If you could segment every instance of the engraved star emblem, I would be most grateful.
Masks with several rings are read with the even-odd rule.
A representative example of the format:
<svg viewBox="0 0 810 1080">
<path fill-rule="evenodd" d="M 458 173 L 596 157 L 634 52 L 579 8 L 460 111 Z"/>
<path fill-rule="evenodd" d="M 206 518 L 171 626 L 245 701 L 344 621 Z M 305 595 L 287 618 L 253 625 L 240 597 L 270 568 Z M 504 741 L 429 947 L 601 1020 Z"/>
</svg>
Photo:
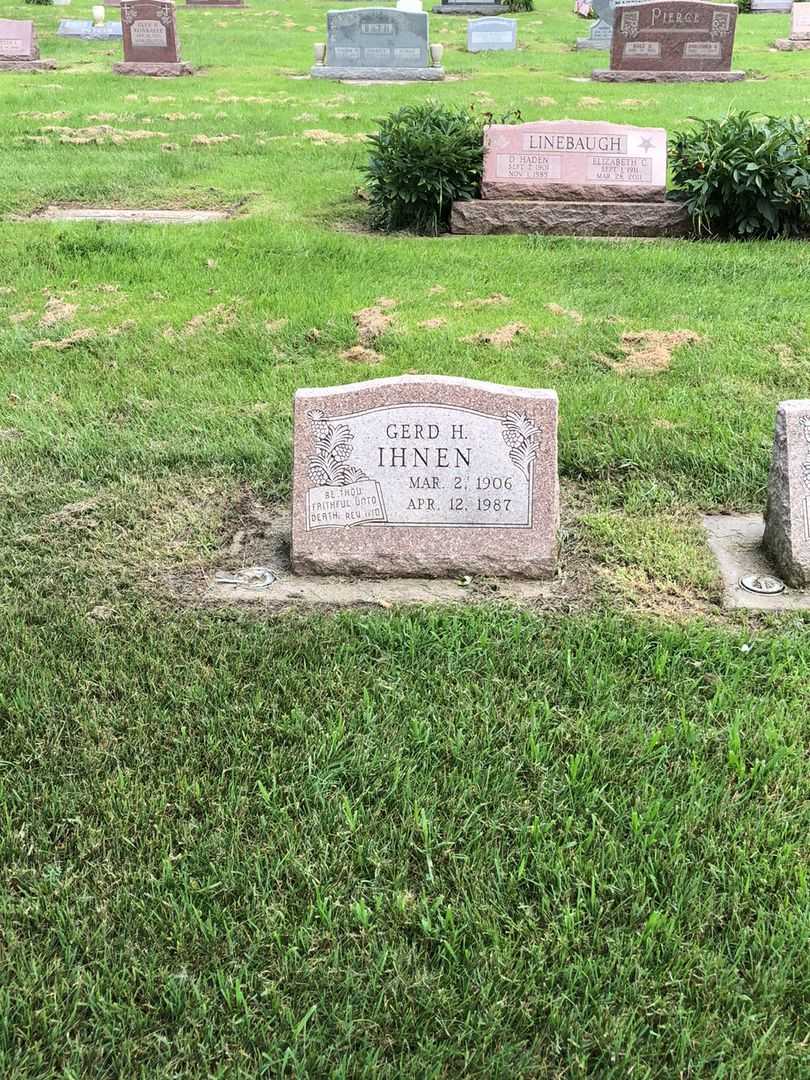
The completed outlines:
<svg viewBox="0 0 810 1080">
<path fill-rule="evenodd" d="M 639 149 L 645 152 L 651 151 L 654 147 L 654 142 L 650 138 L 646 137 L 641 139 L 639 143 Z"/>
</svg>

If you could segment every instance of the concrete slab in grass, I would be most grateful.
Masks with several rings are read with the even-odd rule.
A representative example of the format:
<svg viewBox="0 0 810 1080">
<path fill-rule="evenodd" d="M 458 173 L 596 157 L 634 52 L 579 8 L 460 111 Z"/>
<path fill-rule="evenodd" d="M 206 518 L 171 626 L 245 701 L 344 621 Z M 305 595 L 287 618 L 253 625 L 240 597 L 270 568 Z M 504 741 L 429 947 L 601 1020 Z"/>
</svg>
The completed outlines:
<svg viewBox="0 0 810 1080">
<path fill-rule="evenodd" d="M 773 567 L 762 546 L 764 522 L 760 514 L 741 515 L 707 515 L 702 520 L 707 533 L 709 545 L 718 562 L 724 585 L 724 605 L 729 608 L 771 611 L 810 610 L 810 591 L 785 588 L 784 592 L 772 595 L 751 593 L 742 588 L 740 581 L 745 575 L 765 575 L 778 577 L 778 571 Z"/>
<path fill-rule="evenodd" d="M 92 221 L 118 223 L 163 224 L 193 224 L 227 220 L 230 215 L 226 210 L 156 209 L 137 209 L 77 207 L 62 207 L 50 205 L 27 220 L 62 221 Z"/>
</svg>

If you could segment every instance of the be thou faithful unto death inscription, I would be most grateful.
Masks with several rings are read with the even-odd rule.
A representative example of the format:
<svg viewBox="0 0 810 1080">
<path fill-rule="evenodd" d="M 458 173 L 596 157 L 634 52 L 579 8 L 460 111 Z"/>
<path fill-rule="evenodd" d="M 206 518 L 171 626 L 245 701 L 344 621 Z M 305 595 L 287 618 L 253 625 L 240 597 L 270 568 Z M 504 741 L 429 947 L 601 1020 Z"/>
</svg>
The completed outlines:
<svg viewBox="0 0 810 1080">
<path fill-rule="evenodd" d="M 319 572 L 361 572 L 375 575 L 467 572 L 544 577 L 553 569 L 557 521 L 556 435 L 556 396 L 551 391 L 525 390 L 466 380 L 434 377 L 400 377 L 321 391 L 298 391 L 295 401 L 295 464 L 292 562 L 296 568 Z"/>
<path fill-rule="evenodd" d="M 666 132 L 662 129 L 646 129 L 600 122 L 576 121 L 541 122 L 518 125 L 492 125 L 485 130 L 484 143 L 485 154 L 482 193 L 484 198 L 532 198 L 594 201 L 663 199 L 665 195 L 666 171 Z"/>
</svg>

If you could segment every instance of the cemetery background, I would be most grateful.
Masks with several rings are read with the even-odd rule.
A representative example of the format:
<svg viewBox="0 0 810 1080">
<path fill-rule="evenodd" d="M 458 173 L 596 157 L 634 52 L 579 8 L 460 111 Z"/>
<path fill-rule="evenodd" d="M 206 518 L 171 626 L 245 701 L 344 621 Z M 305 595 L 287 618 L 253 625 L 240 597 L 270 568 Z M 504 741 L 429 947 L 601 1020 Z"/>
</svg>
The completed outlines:
<svg viewBox="0 0 810 1080">
<path fill-rule="evenodd" d="M 7 1076 L 144 1074 L 150 1070 L 324 1073 L 346 1061 L 370 1074 L 597 1075 L 700 1073 L 725 1062 L 731 1075 L 802 1076 L 808 896 L 799 861 L 806 832 L 807 628 L 803 618 L 722 613 L 717 575 L 698 524 L 702 511 L 762 509 L 777 400 L 807 395 L 807 256 L 804 244 L 617 243 L 519 237 L 426 240 L 368 235 L 354 191 L 375 117 L 425 96 L 538 118 L 602 119 L 673 128 L 730 107 L 806 113 L 802 55 L 772 51 L 788 16 L 740 17 L 734 59 L 750 79 L 730 86 L 594 86 L 593 55 L 571 51 L 583 27 L 562 2 L 520 17 L 517 53 L 466 55 L 466 19 L 431 17 L 431 40 L 446 44 L 447 83 L 431 87 L 317 85 L 304 79 L 328 4 L 253 2 L 247 10 L 178 11 L 184 57 L 204 74 L 180 81 L 117 80 L 109 73 L 121 44 L 55 39 L 58 20 L 86 10 L 2 4 L 4 17 L 36 19 L 41 55 L 58 59 L 56 72 L 2 78 L 3 213 L 21 216 L 46 203 L 235 207 L 231 222 L 178 230 L 0 221 L 0 551 L 3 909 L 0 931 L 7 997 L 0 1063 Z M 166 576 L 236 562 L 289 491 L 292 390 L 405 372 L 434 372 L 558 390 L 561 405 L 560 466 L 566 507 L 563 570 L 580 579 L 570 601 L 541 612 L 491 606 L 267 620 L 254 613 L 183 605 L 167 594 Z"/>
</svg>

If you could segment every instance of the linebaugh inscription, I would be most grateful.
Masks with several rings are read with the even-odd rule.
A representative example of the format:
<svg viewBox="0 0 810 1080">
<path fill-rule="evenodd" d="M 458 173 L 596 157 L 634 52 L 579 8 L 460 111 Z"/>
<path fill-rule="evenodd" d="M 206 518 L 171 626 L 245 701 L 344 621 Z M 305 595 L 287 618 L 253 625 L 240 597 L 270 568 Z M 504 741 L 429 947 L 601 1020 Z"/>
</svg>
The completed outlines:
<svg viewBox="0 0 810 1080">
<path fill-rule="evenodd" d="M 780 403 L 777 412 L 771 469 L 769 479 L 764 544 L 786 582 L 797 587 L 807 587 L 810 583 L 810 400 L 788 400 Z"/>
<path fill-rule="evenodd" d="M 323 573 L 361 573 L 373 576 L 479 573 L 500 576 L 547 577 L 554 569 L 558 512 L 556 461 L 557 396 L 551 391 L 513 388 L 461 379 L 434 377 L 400 377 L 323 390 L 300 390 L 295 396 L 295 459 L 293 525 L 293 568 Z"/>
<path fill-rule="evenodd" d="M 485 154 L 482 193 L 485 198 L 540 198 L 552 200 L 582 199 L 592 201 L 628 200 L 641 201 L 664 198 L 666 177 L 666 132 L 662 129 L 645 129 L 599 122 L 577 121 L 537 122 L 521 125 L 493 125 L 485 129 L 484 144 Z"/>
</svg>

